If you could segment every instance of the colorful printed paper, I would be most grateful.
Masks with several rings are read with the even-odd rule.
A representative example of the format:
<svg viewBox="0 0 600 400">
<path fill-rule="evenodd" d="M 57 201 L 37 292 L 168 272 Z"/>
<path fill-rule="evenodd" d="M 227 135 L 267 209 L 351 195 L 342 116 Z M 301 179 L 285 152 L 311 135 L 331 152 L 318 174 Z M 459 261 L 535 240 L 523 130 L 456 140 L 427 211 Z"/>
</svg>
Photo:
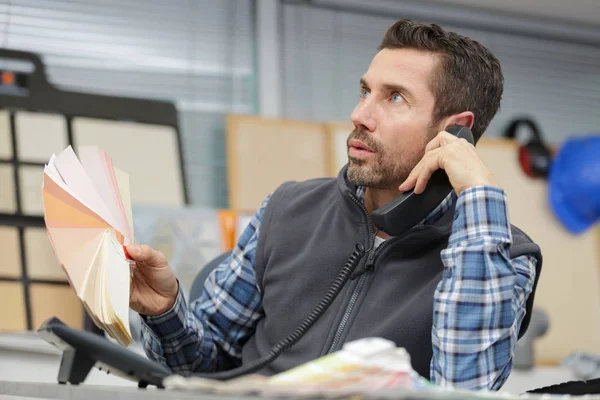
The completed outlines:
<svg viewBox="0 0 600 400">
<path fill-rule="evenodd" d="M 58 155 L 53 155 L 44 169 L 42 188 L 45 222 L 50 240 L 57 258 L 65 272 L 72 287 L 96 325 L 104 330 L 122 345 L 129 345 L 132 341 L 129 323 L 130 264 L 123 246 L 134 243 L 134 238 L 128 175 L 113 166 L 111 157 L 96 146 L 80 146 L 79 159 L 70 145 Z"/>
<path fill-rule="evenodd" d="M 176 375 L 166 378 L 164 384 L 169 389 L 204 392 L 233 395 L 249 395 L 284 398 L 289 397 L 326 398 L 330 397 L 341 398 L 356 396 L 388 389 L 418 391 L 426 390 L 434 386 L 421 377 L 412 369 L 409 356 L 405 349 L 396 347 L 393 342 L 382 338 L 365 338 L 344 344 L 341 350 L 317 359 L 271 377 L 254 374 L 225 381 L 220 381 L 197 377 L 184 377 Z"/>
<path fill-rule="evenodd" d="M 291 369 L 272 376 L 253 374 L 223 381 L 197 376 L 186 377 L 175 374 L 166 378 L 163 382 L 167 390 L 206 393 L 233 396 L 250 396 L 270 398 L 317 399 L 392 399 L 483 400 L 564 399 L 570 396 L 543 394 L 517 394 L 501 391 L 472 390 L 444 387 L 434 384 L 420 375 L 412 368 L 409 354 L 404 348 L 396 347 L 394 343 L 386 339 L 377 337 L 360 339 L 346 343 L 341 350 L 324 356 Z"/>
</svg>

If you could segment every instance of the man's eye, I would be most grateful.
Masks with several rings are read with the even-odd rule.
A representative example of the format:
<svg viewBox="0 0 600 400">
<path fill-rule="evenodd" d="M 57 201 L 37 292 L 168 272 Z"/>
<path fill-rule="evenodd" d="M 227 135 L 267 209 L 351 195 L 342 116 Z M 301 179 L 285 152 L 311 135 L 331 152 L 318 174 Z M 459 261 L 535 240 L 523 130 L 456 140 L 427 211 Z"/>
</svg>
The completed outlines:
<svg viewBox="0 0 600 400">
<path fill-rule="evenodd" d="M 396 93 L 394 93 L 391 97 L 392 102 L 402 102 L 404 100 L 402 96 L 400 94 Z"/>
<path fill-rule="evenodd" d="M 369 93 L 369 91 L 365 88 L 361 88 L 360 91 L 360 97 L 367 97 Z"/>
</svg>

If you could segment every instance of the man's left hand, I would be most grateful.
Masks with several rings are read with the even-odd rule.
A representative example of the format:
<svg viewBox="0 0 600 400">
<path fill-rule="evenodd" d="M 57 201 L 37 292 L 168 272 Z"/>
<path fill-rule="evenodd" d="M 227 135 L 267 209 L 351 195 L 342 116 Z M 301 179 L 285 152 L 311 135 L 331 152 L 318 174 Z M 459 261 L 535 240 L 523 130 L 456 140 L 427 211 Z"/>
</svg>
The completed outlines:
<svg viewBox="0 0 600 400">
<path fill-rule="evenodd" d="M 446 131 L 442 131 L 427 144 L 423 158 L 413 169 L 406 180 L 400 185 L 399 190 L 403 192 L 414 188 L 414 193 L 419 194 L 423 192 L 433 172 L 439 169 L 444 169 L 457 195 L 468 188 L 481 185 L 498 186 L 492 174 L 483 161 L 476 152 L 475 147 L 464 139 L 460 139 Z"/>
</svg>

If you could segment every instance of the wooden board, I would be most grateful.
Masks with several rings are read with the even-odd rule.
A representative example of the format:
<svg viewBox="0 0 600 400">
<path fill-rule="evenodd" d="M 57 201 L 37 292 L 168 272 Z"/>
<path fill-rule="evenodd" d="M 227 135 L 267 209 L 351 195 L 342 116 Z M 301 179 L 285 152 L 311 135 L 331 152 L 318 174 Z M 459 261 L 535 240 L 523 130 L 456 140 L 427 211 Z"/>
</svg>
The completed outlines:
<svg viewBox="0 0 600 400">
<path fill-rule="evenodd" d="M 27 326 L 25 300 L 23 285 L 18 282 L 4 282 L 0 281 L 0 301 L 2 305 L 2 311 L 0 314 L 0 332 L 18 332 L 26 330 Z"/>
<path fill-rule="evenodd" d="M 334 122 L 330 122 L 325 125 L 326 127 L 330 153 L 329 156 L 330 165 L 329 163 L 330 172 L 333 176 L 337 176 L 342 167 L 346 165 L 348 161 L 347 144 L 347 138 L 355 127 L 350 123 Z"/>
<path fill-rule="evenodd" d="M 10 164 L 0 164 L 0 213 L 14 213 L 16 210 L 16 197 L 14 179 L 14 167 Z"/>
<path fill-rule="evenodd" d="M 25 251 L 27 266 L 27 271 L 30 278 L 35 279 L 57 281 L 63 281 L 67 282 L 67 276 L 57 259 L 45 228 L 29 227 L 24 229 L 24 235 Z"/>
<path fill-rule="evenodd" d="M 44 214 L 42 191 L 42 184 L 44 171 L 42 166 L 28 165 L 22 165 L 18 167 L 19 169 L 19 184 L 22 213 L 26 215 L 39 216 L 43 216 Z"/>
<path fill-rule="evenodd" d="M 15 115 L 15 128 L 17 143 L 18 156 L 20 161 L 37 162 L 47 163 L 52 155 L 61 151 L 68 145 L 67 126 L 67 118 L 63 115 L 38 112 L 18 111 Z"/>
<path fill-rule="evenodd" d="M 9 112 L 5 110 L 0 110 L 0 159 L 11 159 L 13 156 L 13 147 L 11 134 L 10 119 Z"/>
<path fill-rule="evenodd" d="M 134 204 L 139 204 L 169 206 L 181 206 L 185 204 L 184 189 L 176 130 L 172 127 L 121 121 L 114 121 L 76 117 L 72 121 L 75 146 L 75 152 L 80 145 L 96 145 L 109 154 L 115 166 L 130 175 L 131 199 Z"/>
<path fill-rule="evenodd" d="M 302 180 L 330 176 L 327 134 L 323 124 L 280 120 L 272 120 L 249 116 L 230 115 L 227 122 L 227 148 L 228 182 L 230 203 L 229 208 L 235 210 L 252 211 L 259 208 L 264 198 L 281 184 L 289 180 Z"/>
<path fill-rule="evenodd" d="M 598 250 L 599 238 L 597 225 L 580 236 L 573 235 L 566 231 L 554 216 L 547 199 L 547 184 L 544 180 L 532 179 L 522 173 L 517 158 L 517 142 L 500 139 L 481 139 L 477 146 L 477 151 L 494 174 L 499 184 L 507 193 L 510 221 L 529 235 L 541 247 L 544 260 L 543 268 L 536 293 L 535 306 L 547 312 L 550 320 L 550 328 L 546 335 L 535 342 L 536 353 L 536 362 L 544 364 L 557 364 L 574 351 L 600 352 L 600 287 L 599 283 L 600 259 Z"/>
<path fill-rule="evenodd" d="M 9 226 L 0 226 L 0 277 L 13 278 L 19 278 L 22 276 L 21 257 L 19 242 L 19 233 L 18 228 Z"/>
<path fill-rule="evenodd" d="M 30 285 L 32 318 L 32 325 L 33 330 L 37 330 L 46 320 L 52 317 L 57 317 L 69 326 L 78 329 L 83 329 L 83 318 L 84 312 L 82 303 L 71 288 L 65 285 L 55 285 L 34 283 Z"/>
</svg>

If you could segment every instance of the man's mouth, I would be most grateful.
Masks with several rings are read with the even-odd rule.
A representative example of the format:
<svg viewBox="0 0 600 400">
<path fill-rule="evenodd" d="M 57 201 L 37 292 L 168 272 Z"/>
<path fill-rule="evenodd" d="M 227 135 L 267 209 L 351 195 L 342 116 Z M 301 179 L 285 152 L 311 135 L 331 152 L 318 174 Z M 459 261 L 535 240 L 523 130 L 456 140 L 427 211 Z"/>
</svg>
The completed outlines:
<svg viewBox="0 0 600 400">
<path fill-rule="evenodd" d="M 356 160 L 362 159 L 366 159 L 373 156 L 375 152 L 371 148 L 361 141 L 356 139 L 349 140 L 348 156 Z"/>
<path fill-rule="evenodd" d="M 373 153 L 373 150 L 368 146 L 361 141 L 356 139 L 352 139 L 349 143 L 349 147 L 358 150 L 367 151 Z"/>
</svg>

